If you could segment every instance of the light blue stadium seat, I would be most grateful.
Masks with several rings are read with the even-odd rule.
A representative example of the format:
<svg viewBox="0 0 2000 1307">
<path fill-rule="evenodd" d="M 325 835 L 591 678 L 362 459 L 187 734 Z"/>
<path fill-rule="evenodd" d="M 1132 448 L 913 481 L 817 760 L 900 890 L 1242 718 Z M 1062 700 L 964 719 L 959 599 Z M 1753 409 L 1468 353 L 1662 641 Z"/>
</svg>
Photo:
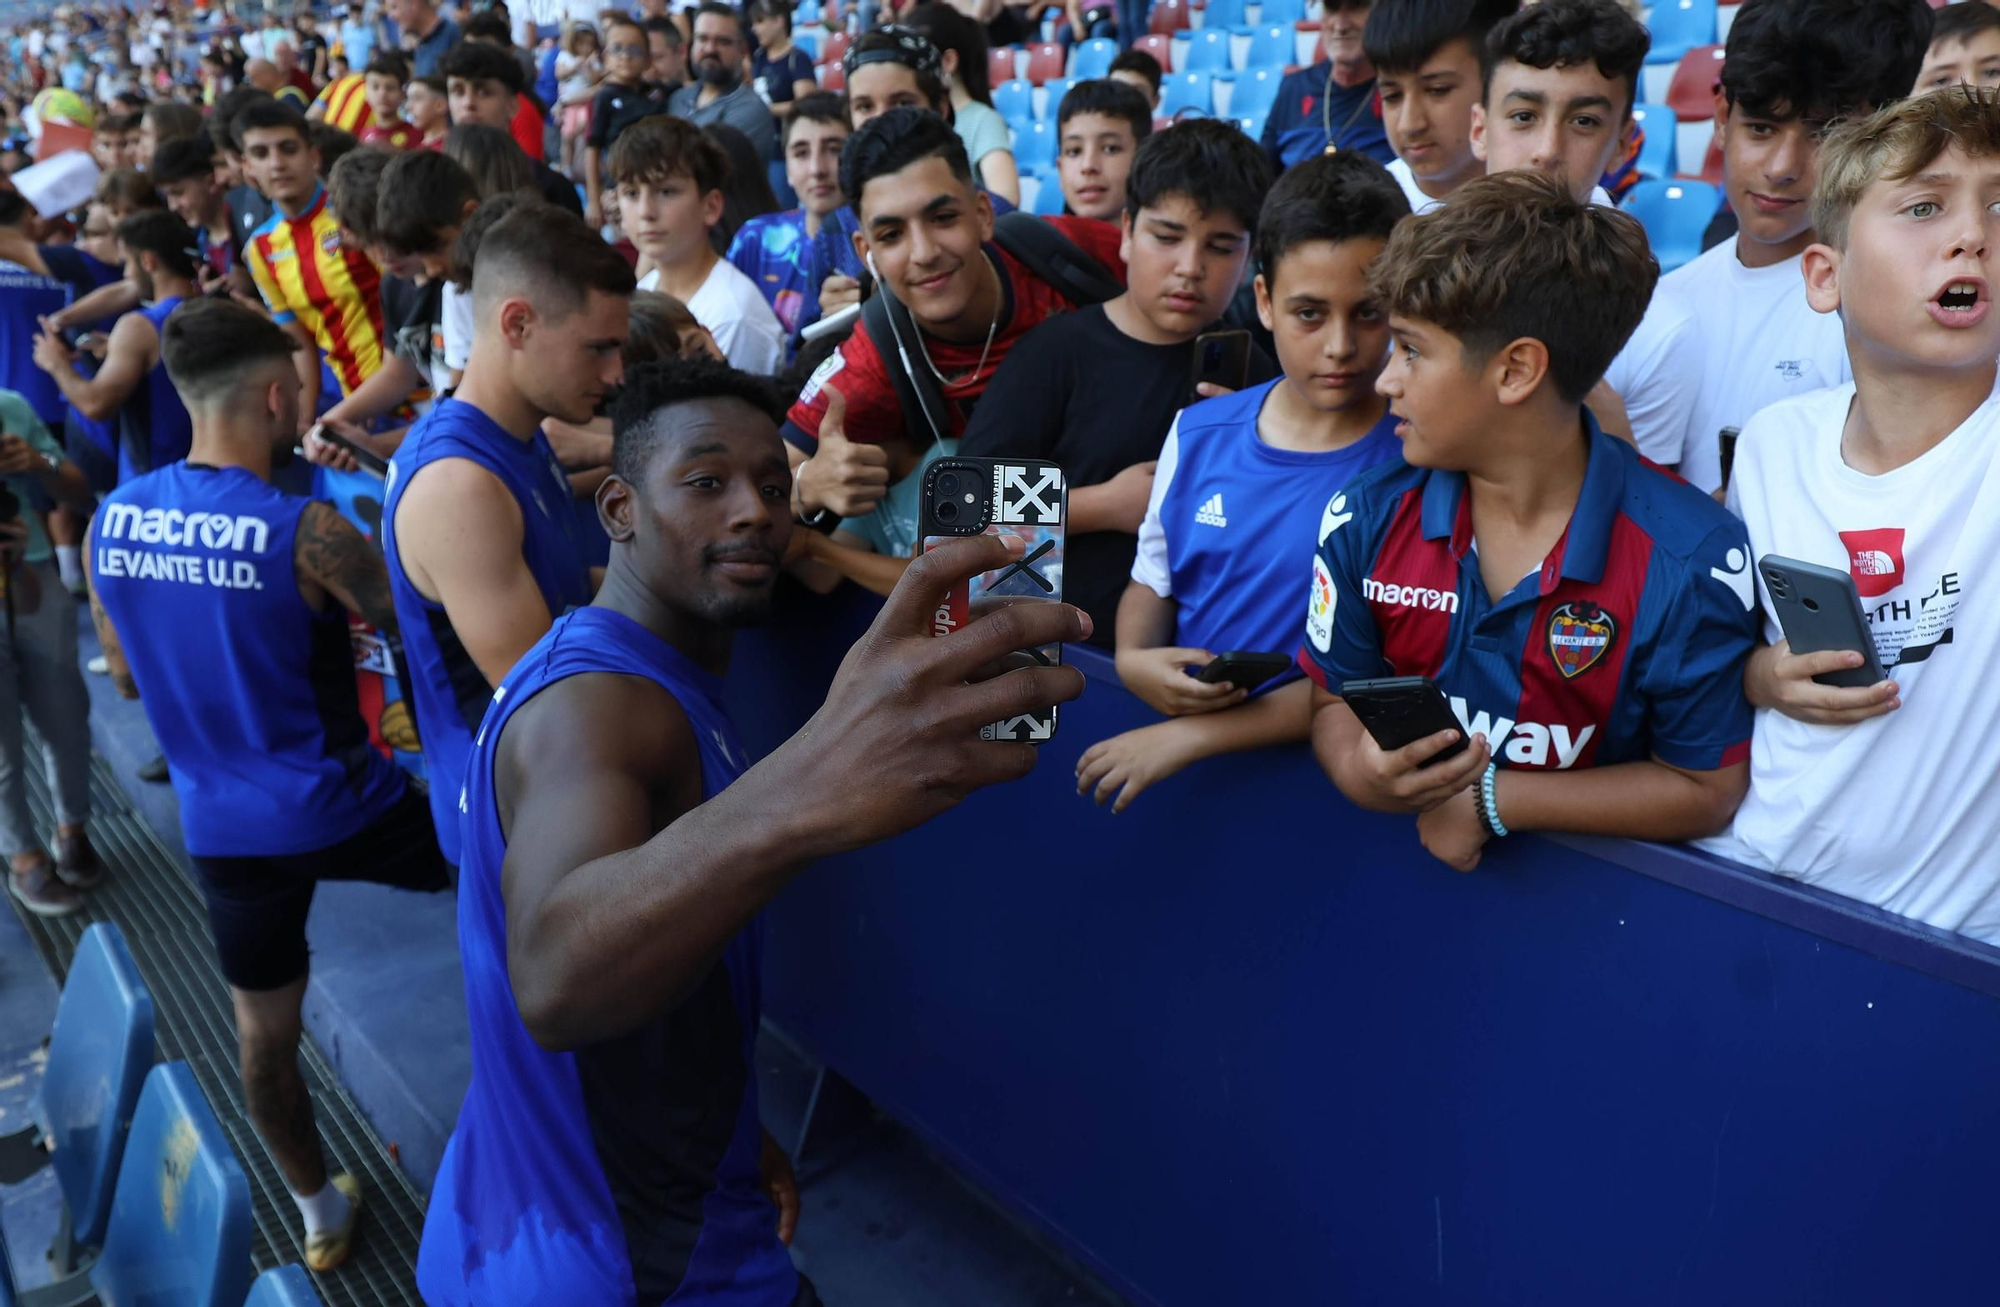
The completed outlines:
<svg viewBox="0 0 2000 1307">
<path fill-rule="evenodd" d="M 1291 26 L 1264 23 L 1246 30 L 1251 38 L 1243 66 L 1248 69 L 1267 68 L 1282 70 L 1294 61 L 1296 46 L 1295 32 Z"/>
<path fill-rule="evenodd" d="M 241 1307 L 249 1287 L 252 1213 L 247 1181 L 227 1139 L 186 1063 L 174 1062 L 153 1067 L 142 1091 L 118 1180 L 103 1250 L 89 1277 L 105 1302 L 153 1307 Z"/>
<path fill-rule="evenodd" d="M 1194 110 L 1206 115 L 1212 108 L 1212 75 L 1205 71 L 1176 72 L 1165 77 L 1162 88 L 1162 100 L 1158 112 L 1161 116 L 1170 118 L 1184 111 Z"/>
<path fill-rule="evenodd" d="M 1034 108 L 1033 85 L 1024 79 L 1013 79 L 992 88 L 992 107 L 1011 124 L 1021 124 L 1032 121 L 1035 117 Z"/>
<path fill-rule="evenodd" d="M 1656 0 L 1651 9 L 1649 29 L 1652 42 L 1645 61 L 1648 65 L 1676 64 L 1689 50 L 1717 42 L 1717 0 Z"/>
<path fill-rule="evenodd" d="M 1671 110 L 1663 108 L 1649 110 L 1647 106 L 1635 106 L 1632 112 L 1634 121 L 1645 130 L 1645 138 L 1641 144 L 1637 164 L 1637 171 L 1644 179 L 1669 179 L 1676 175 L 1676 149 L 1677 127 L 1675 116 Z"/>
<path fill-rule="evenodd" d="M 1060 216 L 1064 211 L 1066 202 L 1062 190 L 1058 171 L 1052 167 L 1039 176 L 1039 185 L 1031 211 L 1038 216 Z"/>
<path fill-rule="evenodd" d="M 1306 17 L 1304 0 L 1263 0 L 1259 18 L 1259 24 L 1292 26 Z"/>
<path fill-rule="evenodd" d="M 1716 186 L 1693 180 L 1645 180 L 1633 187 L 1624 200 L 1623 210 L 1641 222 L 1663 273 L 1681 266 L 1700 254 L 1703 234 L 1719 208 L 1720 194 Z"/>
<path fill-rule="evenodd" d="M 155 1021 L 153 1001 L 117 926 L 101 921 L 88 927 L 76 950 L 58 1002 L 34 1126 L 0 1144 L 0 1182 L 17 1182 L 44 1164 L 52 1166 L 65 1207 L 54 1253 L 58 1278 L 76 1267 L 71 1246 L 94 1247 L 102 1242 L 131 1120 L 154 1055 Z M 40 1138 L 44 1134 L 53 1146 L 53 1154 L 40 1151 Z"/>
<path fill-rule="evenodd" d="M 1206 27 L 1189 34 L 1189 47 L 1180 66 L 1183 72 L 1205 72 L 1225 71 L 1230 68 L 1230 29 Z"/>
<path fill-rule="evenodd" d="M 1234 119 L 1262 122 L 1268 115 L 1275 101 L 1283 77 L 1282 70 L 1270 68 L 1251 68 L 1230 75 L 1226 80 L 1230 88 L 1226 108 L 1227 114 Z"/>
<path fill-rule="evenodd" d="M 1037 121 L 1016 127 L 1014 135 L 1014 152 L 1017 168 L 1024 170 L 1046 171 L 1052 169 L 1056 158 L 1058 132 L 1054 123 Z"/>
<path fill-rule="evenodd" d="M 297 1263 L 267 1271 L 253 1285 L 242 1307 L 321 1307 L 322 1300 L 316 1291 L 306 1270 Z"/>
<path fill-rule="evenodd" d="M 1246 0 L 1208 0 L 1205 8 L 1201 11 L 1203 15 L 1202 30 L 1225 31 L 1229 28 L 1242 26 L 1247 22 Z"/>
<path fill-rule="evenodd" d="M 819 0 L 802 0 L 794 9 L 792 16 L 795 25 L 814 24 L 821 22 L 823 15 Z"/>
<path fill-rule="evenodd" d="M 1101 78 L 1108 75 L 1111 62 L 1119 52 L 1119 45 L 1114 39 L 1094 38 L 1082 42 L 1073 51 L 1069 72 L 1071 80 L 1085 80 Z"/>
<path fill-rule="evenodd" d="M 1044 85 L 1035 89 L 1035 106 L 1034 118 L 1055 126 L 1061 102 L 1074 83 L 1073 79 L 1066 77 L 1050 78 Z"/>
</svg>

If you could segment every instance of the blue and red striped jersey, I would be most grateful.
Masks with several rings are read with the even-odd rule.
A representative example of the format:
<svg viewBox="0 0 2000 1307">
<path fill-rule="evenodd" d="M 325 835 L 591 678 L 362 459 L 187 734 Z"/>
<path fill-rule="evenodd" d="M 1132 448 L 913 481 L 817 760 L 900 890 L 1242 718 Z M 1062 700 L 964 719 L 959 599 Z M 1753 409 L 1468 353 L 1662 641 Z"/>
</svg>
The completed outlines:
<svg viewBox="0 0 2000 1307">
<path fill-rule="evenodd" d="M 1743 524 L 1703 493 L 1640 458 L 1632 447 L 1602 433 L 1586 414 L 1590 450 L 1585 478 L 1571 521 L 1542 564 L 1497 602 L 1490 598 L 1478 567 L 1466 479 L 1461 473 L 1415 468 L 1398 459 L 1366 472 L 1330 501 L 1321 517 L 1301 664 L 1318 685 L 1336 694 L 1345 679 L 1424 674 L 1436 680 L 1469 733 L 1484 733 L 1501 766 L 1552 769 L 1606 765 L 1648 758 L 1691 770 L 1715 770 L 1747 759 L 1753 716 L 1742 690 L 1743 666 L 1758 637 L 1748 540 Z"/>
</svg>

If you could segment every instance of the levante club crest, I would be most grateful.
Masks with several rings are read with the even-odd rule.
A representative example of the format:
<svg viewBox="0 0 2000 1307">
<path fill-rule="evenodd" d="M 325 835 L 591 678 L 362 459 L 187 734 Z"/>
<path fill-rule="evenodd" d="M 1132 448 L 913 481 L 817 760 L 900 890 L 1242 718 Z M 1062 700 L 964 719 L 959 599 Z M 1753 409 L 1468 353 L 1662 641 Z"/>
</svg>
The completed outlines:
<svg viewBox="0 0 2000 1307">
<path fill-rule="evenodd" d="M 1617 630 L 1616 623 L 1611 615 L 1591 602 L 1564 603 L 1555 611 L 1549 624 L 1548 641 L 1553 661 L 1564 679 L 1573 679 L 1597 663 L 1614 641 Z"/>
</svg>

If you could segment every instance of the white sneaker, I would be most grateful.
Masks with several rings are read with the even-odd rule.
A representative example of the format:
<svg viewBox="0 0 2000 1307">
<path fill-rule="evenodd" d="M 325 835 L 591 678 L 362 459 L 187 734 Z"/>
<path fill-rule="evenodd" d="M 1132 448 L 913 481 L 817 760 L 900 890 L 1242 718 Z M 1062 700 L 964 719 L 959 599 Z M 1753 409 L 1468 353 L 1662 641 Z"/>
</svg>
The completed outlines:
<svg viewBox="0 0 2000 1307">
<path fill-rule="evenodd" d="M 102 654 L 89 659 L 85 665 L 88 672 L 98 675 L 108 675 L 109 671 L 108 661 Z"/>
</svg>

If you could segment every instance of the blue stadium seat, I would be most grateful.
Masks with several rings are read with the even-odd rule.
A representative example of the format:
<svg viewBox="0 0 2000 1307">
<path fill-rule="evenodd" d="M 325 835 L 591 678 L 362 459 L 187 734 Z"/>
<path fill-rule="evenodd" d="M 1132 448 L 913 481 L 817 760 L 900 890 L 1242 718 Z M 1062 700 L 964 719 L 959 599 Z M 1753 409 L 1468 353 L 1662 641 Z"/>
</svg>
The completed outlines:
<svg viewBox="0 0 2000 1307">
<path fill-rule="evenodd" d="M 1263 0 L 1258 23 L 1265 25 L 1281 25 L 1290 26 L 1305 19 L 1306 15 L 1304 0 Z"/>
<path fill-rule="evenodd" d="M 1270 68 L 1251 68 L 1217 79 L 1218 86 L 1225 83 L 1230 87 L 1227 102 L 1222 108 L 1231 118 L 1254 120 L 1260 123 L 1267 117 L 1275 101 L 1283 76 L 1282 70 Z"/>
<path fill-rule="evenodd" d="M 1034 88 L 1034 118 L 1052 124 L 1056 123 L 1061 101 L 1074 84 L 1073 79 L 1065 77 L 1051 79 L 1041 87 Z"/>
<path fill-rule="evenodd" d="M 1717 0 L 1658 0 L 1651 8 L 1649 28 L 1652 43 L 1645 61 L 1648 65 L 1676 64 L 1689 50 L 1717 42 Z"/>
<path fill-rule="evenodd" d="M 1682 266 L 1701 253 L 1703 234 L 1720 206 L 1720 192 L 1716 186 L 1693 180 L 1645 180 L 1635 185 L 1625 198 L 1622 208 L 1642 224 L 1663 273 Z"/>
<path fill-rule="evenodd" d="M 1225 31 L 1229 28 L 1243 25 L 1247 22 L 1246 0 L 1207 0 L 1206 7 L 1200 11 L 1203 15 L 1202 30 Z"/>
<path fill-rule="evenodd" d="M 819 23 L 822 19 L 822 11 L 819 0 L 802 0 L 793 11 L 792 18 L 795 25 Z"/>
<path fill-rule="evenodd" d="M 767 179 L 782 210 L 798 207 L 798 198 L 789 181 L 785 163 L 781 161 L 772 161 L 767 164 Z"/>
<path fill-rule="evenodd" d="M 1032 121 L 1035 117 L 1034 108 L 1033 85 L 1024 79 L 1012 79 L 992 88 L 992 107 L 1010 123 L 1017 125 Z"/>
<path fill-rule="evenodd" d="M 1039 177 L 1039 185 L 1031 211 L 1038 216 L 1060 216 L 1064 211 L 1066 202 L 1062 190 L 1058 172 L 1052 168 Z"/>
<path fill-rule="evenodd" d="M 1676 152 L 1677 122 L 1671 110 L 1650 111 L 1646 106 L 1635 106 L 1632 112 L 1633 119 L 1645 132 L 1637 161 L 1637 172 L 1644 179 L 1664 179 L 1673 177 L 1676 172 Z"/>
<path fill-rule="evenodd" d="M 301 1265 L 292 1264 L 266 1272 L 253 1284 L 243 1307 L 321 1307 L 323 1301 L 316 1292 L 308 1274 Z"/>
<path fill-rule="evenodd" d="M 1249 30 L 1251 41 L 1243 64 L 1246 69 L 1268 68 L 1282 71 L 1294 60 L 1296 43 L 1294 29 L 1288 25 L 1261 24 Z"/>
<path fill-rule="evenodd" d="M 102 1254 L 90 1273 L 92 1282 L 105 1302 L 160 1307 L 240 1307 L 249 1289 L 252 1215 L 247 1180 L 188 1065 L 178 1062 L 154 1066 L 142 1091 L 118 1181 Z"/>
<path fill-rule="evenodd" d="M 1157 112 L 1161 116 L 1170 118 L 1184 111 L 1194 110 L 1204 114 L 1210 112 L 1212 104 L 1212 75 L 1204 70 L 1169 74 L 1163 81 L 1161 103 Z"/>
<path fill-rule="evenodd" d="M 1052 168 L 1056 157 L 1058 132 L 1054 123 L 1037 121 L 1017 127 L 1014 134 L 1014 152 L 1017 168 L 1024 171 L 1031 169 L 1041 172 Z"/>
<path fill-rule="evenodd" d="M 1224 71 L 1230 68 L 1230 31 L 1225 28 L 1205 28 L 1191 33 L 1189 47 L 1179 67 L 1184 71 Z"/>
<path fill-rule="evenodd" d="M 1101 78 L 1108 75 L 1111 62 L 1119 53 L 1119 45 L 1115 40 L 1099 38 L 1082 41 L 1072 52 L 1069 74 L 1072 80 L 1085 80 Z"/>
<path fill-rule="evenodd" d="M 86 929 L 75 953 L 58 1002 L 34 1126 L 3 1143 L 0 1182 L 17 1182 L 44 1164 L 51 1165 L 65 1204 L 54 1270 L 59 1277 L 75 1269 L 70 1246 L 95 1247 L 103 1241 L 114 1188 L 132 1117 L 154 1055 L 155 1022 L 153 1001 L 117 926 L 101 921 Z M 41 1152 L 40 1136 L 45 1134 L 54 1151 Z"/>
</svg>

